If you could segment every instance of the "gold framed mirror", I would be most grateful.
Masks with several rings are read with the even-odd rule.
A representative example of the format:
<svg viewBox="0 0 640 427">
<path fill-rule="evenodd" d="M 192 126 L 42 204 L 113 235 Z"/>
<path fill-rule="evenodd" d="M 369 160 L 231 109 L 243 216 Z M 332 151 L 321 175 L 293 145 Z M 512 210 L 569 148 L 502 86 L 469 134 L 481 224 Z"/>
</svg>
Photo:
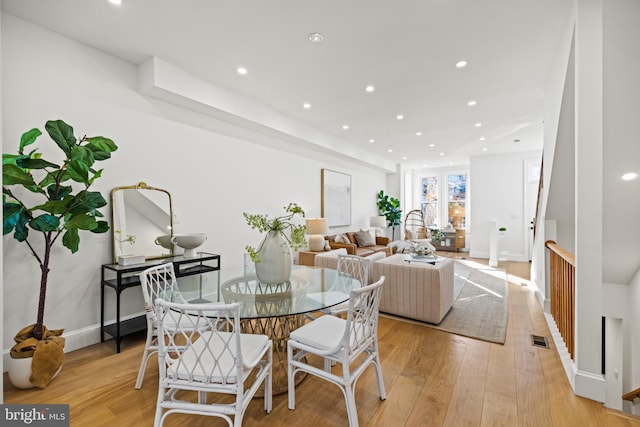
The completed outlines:
<svg viewBox="0 0 640 427">
<path fill-rule="evenodd" d="M 111 191 L 112 215 L 112 222 L 113 262 L 118 264 L 118 257 L 126 255 L 142 255 L 147 259 L 155 259 L 173 256 L 173 246 L 170 241 L 172 236 L 173 220 L 171 196 L 169 192 L 163 189 L 148 186 L 145 182 L 141 182 L 137 185 L 117 187 Z"/>
</svg>

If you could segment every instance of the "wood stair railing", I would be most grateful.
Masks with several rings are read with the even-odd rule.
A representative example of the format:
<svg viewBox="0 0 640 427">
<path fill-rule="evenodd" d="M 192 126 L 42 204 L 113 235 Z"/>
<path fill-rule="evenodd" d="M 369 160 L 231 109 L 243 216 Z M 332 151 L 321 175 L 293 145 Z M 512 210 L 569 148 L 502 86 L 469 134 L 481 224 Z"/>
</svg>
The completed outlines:
<svg viewBox="0 0 640 427">
<path fill-rule="evenodd" d="M 636 389 L 623 395 L 622 398 L 624 400 L 633 402 L 636 398 L 640 398 L 640 388 L 638 388 Z"/>
<path fill-rule="evenodd" d="M 572 360 L 574 360 L 575 306 L 575 256 L 551 240 L 544 243 L 549 250 L 550 255 L 549 258 L 551 315 L 554 319 Z"/>
</svg>

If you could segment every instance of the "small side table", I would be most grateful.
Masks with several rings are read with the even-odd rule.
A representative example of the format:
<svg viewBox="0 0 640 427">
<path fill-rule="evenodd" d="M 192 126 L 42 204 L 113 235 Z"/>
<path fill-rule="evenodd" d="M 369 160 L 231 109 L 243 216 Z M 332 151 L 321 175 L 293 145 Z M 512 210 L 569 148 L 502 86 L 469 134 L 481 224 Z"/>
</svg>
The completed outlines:
<svg viewBox="0 0 640 427">
<path fill-rule="evenodd" d="M 313 266 L 315 265 L 315 256 L 318 254 L 325 253 L 325 251 L 300 251 L 299 254 L 298 264 L 300 265 Z"/>
</svg>

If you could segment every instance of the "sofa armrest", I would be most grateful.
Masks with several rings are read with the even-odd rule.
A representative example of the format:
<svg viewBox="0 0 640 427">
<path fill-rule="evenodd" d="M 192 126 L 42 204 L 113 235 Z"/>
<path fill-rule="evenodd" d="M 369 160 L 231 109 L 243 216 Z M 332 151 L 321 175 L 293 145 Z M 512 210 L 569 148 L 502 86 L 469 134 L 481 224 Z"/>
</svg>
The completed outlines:
<svg viewBox="0 0 640 427">
<path fill-rule="evenodd" d="M 390 239 L 390 238 L 382 236 L 376 236 L 376 244 L 378 245 L 385 246 L 389 244 L 391 240 Z"/>
<path fill-rule="evenodd" d="M 337 242 L 329 242 L 331 249 L 336 249 L 345 248 L 347 252 L 347 254 L 354 255 L 356 254 L 356 245 L 354 244 L 349 244 Z"/>
</svg>

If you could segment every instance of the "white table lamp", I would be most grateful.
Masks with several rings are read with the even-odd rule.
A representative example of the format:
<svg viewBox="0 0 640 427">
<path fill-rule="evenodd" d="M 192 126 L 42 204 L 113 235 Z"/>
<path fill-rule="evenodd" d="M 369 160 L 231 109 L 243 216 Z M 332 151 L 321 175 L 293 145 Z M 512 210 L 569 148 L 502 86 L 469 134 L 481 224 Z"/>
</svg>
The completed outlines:
<svg viewBox="0 0 640 427">
<path fill-rule="evenodd" d="M 374 216 L 370 217 L 370 225 L 371 227 L 384 228 L 387 226 L 386 217 L 384 216 Z"/>
<path fill-rule="evenodd" d="M 306 220 L 307 233 L 309 236 L 308 243 L 309 241 L 309 249 L 312 251 L 323 251 L 325 246 L 324 241 L 324 234 L 328 233 L 328 229 L 327 222 L 326 218 L 311 218 Z"/>
</svg>

